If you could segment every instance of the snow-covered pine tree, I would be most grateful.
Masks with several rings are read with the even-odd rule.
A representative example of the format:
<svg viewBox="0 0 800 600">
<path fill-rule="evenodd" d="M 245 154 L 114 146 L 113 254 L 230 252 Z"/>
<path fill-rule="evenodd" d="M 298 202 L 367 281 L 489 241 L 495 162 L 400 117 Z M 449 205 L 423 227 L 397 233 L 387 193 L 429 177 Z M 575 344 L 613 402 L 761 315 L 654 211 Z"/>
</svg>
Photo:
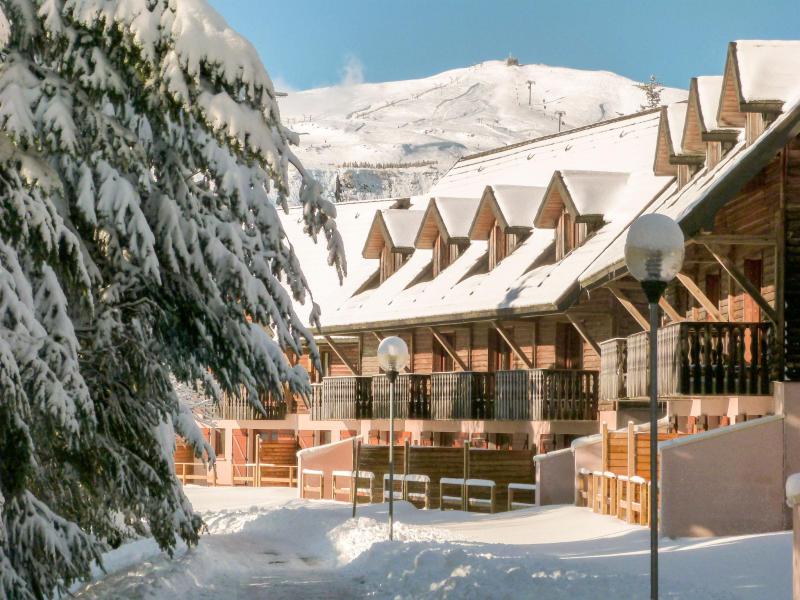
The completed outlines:
<svg viewBox="0 0 800 600">
<path fill-rule="evenodd" d="M 307 284 L 278 219 L 275 200 L 285 202 L 289 162 L 304 174 L 300 196 L 307 233 L 325 237 L 330 263 L 342 273 L 345 267 L 333 204 L 321 199 L 318 185 L 308 177 L 288 147 L 297 138 L 281 125 L 272 85 L 253 47 L 231 30 L 204 0 L 0 0 L 0 375 L 0 599 L 44 598 L 89 575 L 91 563 L 104 550 L 135 534 L 148 532 L 168 551 L 181 539 L 196 543 L 201 524 L 172 474 L 171 459 L 175 431 L 189 441 L 199 455 L 210 451 L 173 389 L 172 378 L 190 384 L 198 381 L 208 395 L 247 393 L 253 399 L 259 389 L 307 390 L 307 374 L 286 361 L 284 349 L 299 353 L 304 340 L 315 354 L 314 341 L 292 309 L 291 299 L 309 296 Z"/>
<path fill-rule="evenodd" d="M 651 75 L 648 82 L 636 84 L 636 87 L 644 92 L 646 101 L 643 105 L 640 106 L 641 110 L 646 110 L 661 107 L 661 93 L 664 89 L 662 85 L 658 80 L 655 75 Z"/>
</svg>

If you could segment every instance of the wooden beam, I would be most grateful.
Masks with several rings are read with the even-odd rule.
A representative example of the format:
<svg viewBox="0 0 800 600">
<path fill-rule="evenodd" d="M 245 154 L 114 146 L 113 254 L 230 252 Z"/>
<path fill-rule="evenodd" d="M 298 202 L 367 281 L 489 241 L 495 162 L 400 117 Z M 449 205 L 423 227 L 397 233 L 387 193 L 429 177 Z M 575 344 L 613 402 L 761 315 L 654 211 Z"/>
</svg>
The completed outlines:
<svg viewBox="0 0 800 600">
<path fill-rule="evenodd" d="M 580 321 L 571 314 L 567 313 L 567 316 L 569 320 L 581 336 L 594 350 L 599 357 L 601 354 L 600 346 L 591 336 L 588 331 Z"/>
<path fill-rule="evenodd" d="M 490 321 L 491 324 L 517 357 L 517 358 L 523 362 L 528 369 L 532 369 L 533 365 L 531 359 L 527 356 L 519 345 L 515 341 L 512 335 L 505 331 L 497 321 Z"/>
<path fill-rule="evenodd" d="M 775 235 L 750 235 L 728 234 L 705 234 L 701 233 L 689 241 L 691 243 L 706 245 L 712 244 L 715 245 L 739 245 L 762 246 L 775 246 L 777 242 Z"/>
<path fill-rule="evenodd" d="M 445 337 L 433 327 L 429 327 L 427 328 L 434 337 L 458 366 L 464 371 L 469 371 L 468 367 Z"/>
<path fill-rule="evenodd" d="M 659 305 L 672 322 L 678 322 L 683 321 L 686 319 L 679 314 L 675 308 L 671 306 L 667 300 L 662 296 L 659 301 Z"/>
<path fill-rule="evenodd" d="M 333 351 L 346 367 L 350 370 L 352 374 L 357 376 L 361 374 L 356 367 L 348 360 L 344 354 L 334 342 L 331 337 L 326 335 L 324 338 Z"/>
<path fill-rule="evenodd" d="M 369 332 L 375 337 L 379 344 L 383 339 L 379 333 L 373 330 Z"/>
<path fill-rule="evenodd" d="M 683 273 L 679 273 L 675 276 L 684 286 L 689 292 L 703 307 L 712 321 L 725 321 L 718 309 L 702 291 L 689 276 Z"/>
<path fill-rule="evenodd" d="M 758 304 L 761 309 L 774 324 L 778 325 L 778 317 L 776 312 L 770 304 L 765 299 L 758 288 L 751 282 L 744 275 L 727 256 L 721 253 L 719 249 L 705 243 L 706 248 L 719 263 L 722 267 L 751 298 Z"/>
<path fill-rule="evenodd" d="M 637 308 L 634 304 L 620 288 L 616 284 L 612 283 L 607 285 L 608 289 L 640 326 L 645 331 L 649 331 L 650 329 L 648 320 Z"/>
</svg>

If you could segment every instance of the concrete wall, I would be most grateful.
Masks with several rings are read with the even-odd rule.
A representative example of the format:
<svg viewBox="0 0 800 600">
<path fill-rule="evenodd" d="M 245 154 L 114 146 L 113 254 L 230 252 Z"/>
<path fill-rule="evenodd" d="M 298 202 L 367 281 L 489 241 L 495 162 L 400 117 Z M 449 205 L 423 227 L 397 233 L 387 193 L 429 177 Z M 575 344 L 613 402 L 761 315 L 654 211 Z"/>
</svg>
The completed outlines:
<svg viewBox="0 0 800 600">
<path fill-rule="evenodd" d="M 659 444 L 661 467 L 661 530 L 663 535 L 670 537 L 735 535 L 776 531 L 784 528 L 783 459 L 783 417 L 771 416 Z"/>
<path fill-rule="evenodd" d="M 592 436 L 584 440 L 577 440 L 573 445 L 575 461 L 574 469 L 576 474 L 583 468 L 589 471 L 598 471 L 603 470 L 602 459 L 602 437 L 599 435 Z"/>
<path fill-rule="evenodd" d="M 573 451 L 570 447 L 560 450 L 538 455 L 534 457 L 536 471 L 537 497 L 539 505 L 564 504 L 574 504 L 575 484 L 575 463 Z"/>
<path fill-rule="evenodd" d="M 343 440 L 299 451 L 298 456 L 298 476 L 300 480 L 298 488 L 300 497 L 303 495 L 302 469 L 320 470 L 324 472 L 324 498 L 332 500 L 332 472 L 336 470 L 353 471 L 353 447 L 359 438 L 352 438 L 347 440 Z M 315 483 L 318 477 L 314 476 Z"/>
<path fill-rule="evenodd" d="M 784 479 L 792 474 L 800 472 L 800 383 L 775 382 L 774 389 L 776 408 L 776 413 L 784 416 Z M 792 526 L 792 515 L 787 506 L 785 510 L 785 525 L 787 529 Z"/>
</svg>

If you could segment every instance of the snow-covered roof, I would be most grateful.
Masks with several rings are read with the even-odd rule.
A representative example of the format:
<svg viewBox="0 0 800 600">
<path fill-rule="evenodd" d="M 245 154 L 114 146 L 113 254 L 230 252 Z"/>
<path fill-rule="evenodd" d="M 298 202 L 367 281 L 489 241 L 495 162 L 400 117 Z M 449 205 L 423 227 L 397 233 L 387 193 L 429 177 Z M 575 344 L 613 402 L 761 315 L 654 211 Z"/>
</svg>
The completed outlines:
<svg viewBox="0 0 800 600">
<path fill-rule="evenodd" d="M 502 185 L 491 185 L 486 187 L 475 215 L 471 226 L 469 235 L 471 239 L 487 239 L 493 222 L 497 221 L 498 225 L 506 232 L 527 232 L 533 228 L 533 221 L 545 192 L 545 188 L 536 186 Z"/>
<path fill-rule="evenodd" d="M 698 101 L 699 114 L 701 118 L 700 123 L 705 133 L 711 131 L 721 128 L 716 120 L 722 89 L 723 76 L 702 76 L 693 79 Z M 693 93 L 690 88 L 690 95 Z"/>
<path fill-rule="evenodd" d="M 324 240 L 320 238 L 316 244 L 303 230 L 302 207 L 290 207 L 288 214 L 278 210 L 282 225 L 298 259 L 311 290 L 314 301 L 321 307 L 323 323 L 327 314 L 351 296 L 369 279 L 376 273 L 379 267 L 379 261 L 375 259 L 364 259 L 361 253 L 365 235 L 377 209 L 391 208 L 398 202 L 394 199 L 336 204 L 337 214 L 336 221 L 343 240 L 347 262 L 347 274 L 341 286 L 335 269 L 327 263 L 327 253 Z M 307 319 L 311 311 L 311 300 L 307 297 L 305 305 L 295 304 L 295 310 L 300 318 Z"/>
<path fill-rule="evenodd" d="M 401 252 L 412 252 L 414 248 L 414 242 L 425 211 L 419 210 L 412 210 L 401 208 L 389 208 L 376 211 L 375 216 L 369 230 L 362 254 L 364 258 L 379 258 L 382 247 L 386 244 L 392 251 Z"/>
<path fill-rule="evenodd" d="M 795 97 L 800 91 L 800 40 L 740 40 L 732 43 L 731 48 L 736 61 L 739 89 L 741 100 L 746 103 L 752 103 L 776 101 L 785 102 Z"/>
<path fill-rule="evenodd" d="M 482 318 L 555 309 L 577 284 L 577 276 L 614 240 L 616 236 L 673 178 L 654 176 L 651 163 L 658 132 L 659 112 L 649 111 L 560 136 L 522 145 L 523 151 L 513 148 L 464 159 L 464 169 L 457 164 L 437 185 L 442 189 L 483 190 L 498 173 L 519 178 L 513 185 L 541 189 L 540 182 L 549 182 L 562 159 L 569 167 L 561 170 L 571 184 L 568 188 L 585 214 L 597 209 L 592 194 L 601 194 L 608 203 L 613 196 L 612 208 L 604 208 L 606 223 L 578 248 L 553 265 L 541 259 L 553 250 L 554 230 L 536 229 L 508 256 L 489 272 L 482 265 L 487 255 L 487 243 L 474 240 L 454 262 L 433 279 L 421 282 L 420 277 L 429 265 L 431 253 L 418 247 L 412 258 L 380 286 L 352 298 L 322 321 L 328 331 L 374 328 L 410 323 L 437 322 L 449 319 Z M 585 174 L 598 163 L 610 167 L 607 172 Z M 542 166 L 535 160 L 526 158 L 530 153 L 541 158 Z M 476 182 L 474 177 L 487 171 L 483 182 Z M 435 196 L 428 207 L 438 206 L 439 197 Z"/>
<path fill-rule="evenodd" d="M 447 243 L 468 241 L 470 228 L 481 197 L 460 197 L 436 196 L 431 198 L 419 228 L 415 243 L 417 248 L 432 248 L 439 233 Z"/>
<path fill-rule="evenodd" d="M 789 104 L 789 108 L 774 121 L 761 136 L 748 146 L 746 141 L 742 139 L 711 169 L 704 168 L 686 185 L 680 189 L 672 185 L 645 209 L 642 214 L 654 212 L 667 215 L 679 222 L 690 235 L 694 234 L 700 220 L 707 221 L 712 218 L 716 210 L 768 161 L 773 159 L 776 151 L 789 139 L 800 134 L 800 93 L 797 99 Z M 604 277 L 624 270 L 624 246 L 628 228 L 623 228 L 609 245 L 586 269 L 580 276 L 581 286 L 588 287 Z"/>
<path fill-rule="evenodd" d="M 616 203 L 622 193 L 629 178 L 630 173 L 581 170 L 559 170 L 554 173 L 534 222 L 537 227 L 555 229 L 563 205 L 577 222 L 595 218 L 601 218 L 608 213 L 610 221 L 613 216 Z"/>
<path fill-rule="evenodd" d="M 652 145 L 653 129 L 658 123 L 658 108 L 576 129 L 465 157 L 458 161 L 431 189 L 431 195 L 463 196 L 479 198 L 487 185 L 515 185 L 547 187 L 554 171 L 560 169 L 592 169 L 600 171 L 630 171 L 630 164 L 637 165 L 649 160 L 648 168 L 652 168 L 653 149 Z"/>
</svg>

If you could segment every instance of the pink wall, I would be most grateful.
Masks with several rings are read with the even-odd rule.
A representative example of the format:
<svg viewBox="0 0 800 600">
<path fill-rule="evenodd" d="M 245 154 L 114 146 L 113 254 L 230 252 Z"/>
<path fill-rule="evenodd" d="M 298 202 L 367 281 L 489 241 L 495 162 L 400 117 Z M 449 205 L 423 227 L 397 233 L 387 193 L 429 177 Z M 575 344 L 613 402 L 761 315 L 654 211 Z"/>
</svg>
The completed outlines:
<svg viewBox="0 0 800 600">
<path fill-rule="evenodd" d="M 570 504 L 574 503 L 575 487 L 575 461 L 571 447 L 560 450 L 534 456 L 534 460 L 536 468 L 537 500 L 540 505 L 565 504 Z"/>
<path fill-rule="evenodd" d="M 579 441 L 575 443 L 574 447 L 575 465 L 574 469 L 576 474 L 583 468 L 589 471 L 595 471 L 602 470 L 602 438 L 599 436 L 591 441 Z"/>
<path fill-rule="evenodd" d="M 680 439 L 659 444 L 661 463 L 661 532 L 669 537 L 713 536 L 758 533 L 784 529 L 783 458 L 783 419 L 779 416 L 770 416 Z"/>
<path fill-rule="evenodd" d="M 352 438 L 303 450 L 298 453 L 299 462 L 298 467 L 298 475 L 304 469 L 320 470 L 324 472 L 324 497 L 332 500 L 332 472 L 336 470 L 353 471 L 353 448 L 359 437 Z M 303 497 L 302 481 L 299 487 L 299 495 Z M 317 477 L 313 476 L 315 486 Z"/>
</svg>

